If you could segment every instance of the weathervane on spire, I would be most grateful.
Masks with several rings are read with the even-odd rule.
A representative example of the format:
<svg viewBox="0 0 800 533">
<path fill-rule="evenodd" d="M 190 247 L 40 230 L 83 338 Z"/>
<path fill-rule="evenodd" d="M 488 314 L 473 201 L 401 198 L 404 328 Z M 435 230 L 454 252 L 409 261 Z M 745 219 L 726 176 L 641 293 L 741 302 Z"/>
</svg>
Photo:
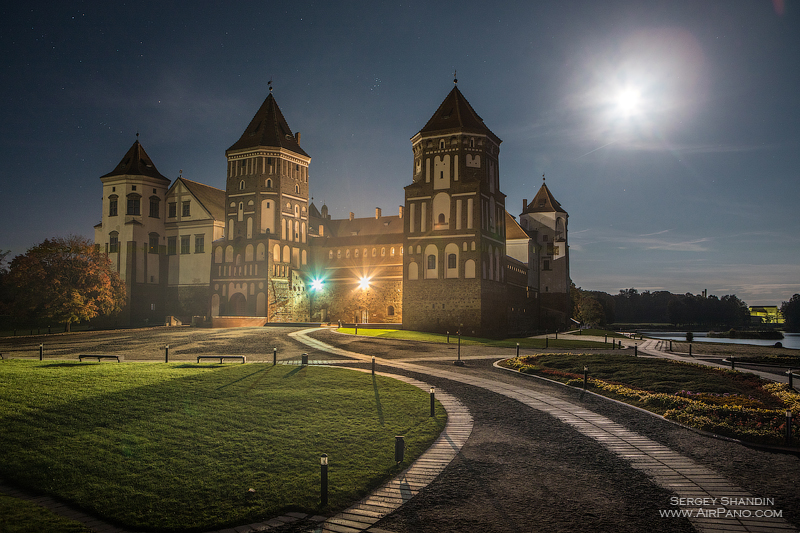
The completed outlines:
<svg viewBox="0 0 800 533">
<path fill-rule="evenodd" d="M 458 81 L 457 76 L 457 70 L 454 70 L 454 83 L 456 86 Z"/>
<path fill-rule="evenodd" d="M 136 136 L 136 140 L 138 143 L 139 136 L 139 132 L 137 131 L 135 135 Z"/>
<path fill-rule="evenodd" d="M 542 176 L 543 178 L 543 182 L 545 182 L 545 174 L 544 172 Z"/>
<path fill-rule="evenodd" d="M 182 178 L 182 169 L 180 169 L 179 172 L 179 179 Z"/>
<path fill-rule="evenodd" d="M 272 80 L 270 77 L 270 81 L 269 79 L 268 84 L 269 91 L 271 94 L 273 89 L 272 86 Z"/>
</svg>

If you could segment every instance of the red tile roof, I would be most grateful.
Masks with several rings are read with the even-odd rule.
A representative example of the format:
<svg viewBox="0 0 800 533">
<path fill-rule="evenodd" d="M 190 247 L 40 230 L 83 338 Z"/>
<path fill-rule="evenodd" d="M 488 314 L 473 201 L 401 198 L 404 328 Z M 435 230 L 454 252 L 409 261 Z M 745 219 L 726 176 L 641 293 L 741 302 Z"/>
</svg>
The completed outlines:
<svg viewBox="0 0 800 533">
<path fill-rule="evenodd" d="M 231 146 L 228 151 L 260 147 L 269 147 L 284 148 L 293 152 L 309 157 L 300 146 L 276 102 L 271 92 L 265 100 L 238 141 Z"/>
<path fill-rule="evenodd" d="M 168 184 L 170 180 L 158 172 L 154 164 L 137 139 L 113 171 L 100 177 L 102 178 L 121 175 L 144 176 L 165 180 Z"/>
<path fill-rule="evenodd" d="M 485 125 L 482 118 L 477 114 L 458 88 L 454 87 L 424 127 L 418 132 L 427 134 L 438 132 L 461 131 L 489 135 L 499 143 L 500 139 Z"/>
</svg>

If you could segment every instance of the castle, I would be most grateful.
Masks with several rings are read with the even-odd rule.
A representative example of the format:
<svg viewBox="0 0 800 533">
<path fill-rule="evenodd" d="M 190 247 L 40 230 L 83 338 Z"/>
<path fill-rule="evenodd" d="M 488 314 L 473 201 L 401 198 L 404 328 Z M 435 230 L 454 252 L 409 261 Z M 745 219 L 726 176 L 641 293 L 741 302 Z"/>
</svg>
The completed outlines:
<svg viewBox="0 0 800 533">
<path fill-rule="evenodd" d="M 386 215 L 377 207 L 373 218 L 332 219 L 325 204 L 320 208 L 309 202 L 310 156 L 301 148 L 299 132 L 293 134 L 271 91 L 239 139 L 227 151 L 227 174 L 225 191 L 180 177 L 173 182 L 161 175 L 137 139 L 113 171 L 101 177 L 103 188 L 102 222 L 95 226 L 95 244 L 107 254 L 126 285 L 129 300 L 119 320 L 120 326 L 163 322 L 165 316 L 210 317 L 215 326 L 289 322 L 402 323 L 407 330 L 460 331 L 495 336 L 518 334 L 564 325 L 570 313 L 567 214 L 544 183 L 529 204 L 525 199 L 518 220 L 509 214 L 500 187 L 499 152 L 501 141 L 486 125 L 455 85 L 425 126 L 412 137 L 413 167 L 411 183 L 405 187 L 405 202 L 395 215 Z"/>
</svg>

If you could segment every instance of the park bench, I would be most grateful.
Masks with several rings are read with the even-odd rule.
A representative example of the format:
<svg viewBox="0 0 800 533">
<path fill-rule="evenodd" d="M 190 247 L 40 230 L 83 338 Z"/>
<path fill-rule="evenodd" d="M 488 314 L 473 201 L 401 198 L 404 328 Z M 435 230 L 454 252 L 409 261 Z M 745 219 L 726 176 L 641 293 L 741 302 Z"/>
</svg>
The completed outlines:
<svg viewBox="0 0 800 533">
<path fill-rule="evenodd" d="M 118 363 L 119 362 L 120 362 L 119 356 L 117 355 L 93 355 L 86 354 L 82 355 L 79 355 L 79 361 L 82 362 L 84 358 L 97 358 L 97 359 L 99 363 L 101 359 L 116 359 Z"/>
<path fill-rule="evenodd" d="M 197 357 L 197 363 L 199 363 L 201 359 L 219 359 L 219 363 L 222 364 L 224 359 L 240 359 L 242 363 L 246 363 L 246 357 L 242 355 L 201 355 Z"/>
</svg>

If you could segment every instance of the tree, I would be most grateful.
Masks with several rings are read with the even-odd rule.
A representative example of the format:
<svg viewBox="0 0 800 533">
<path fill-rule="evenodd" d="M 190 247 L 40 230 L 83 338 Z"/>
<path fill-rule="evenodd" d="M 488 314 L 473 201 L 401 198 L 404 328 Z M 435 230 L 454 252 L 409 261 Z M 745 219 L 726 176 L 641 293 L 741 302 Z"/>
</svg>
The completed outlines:
<svg viewBox="0 0 800 533">
<path fill-rule="evenodd" d="M 786 331 L 793 332 L 800 332 L 800 294 L 794 294 L 788 302 L 784 301 L 781 306 L 780 310 L 784 318 Z"/>
<path fill-rule="evenodd" d="M 19 314 L 35 318 L 48 318 L 65 323 L 65 330 L 70 332 L 71 324 L 90 319 L 100 315 L 114 315 L 120 311 L 125 302 L 125 288 L 117 273 L 112 270 L 108 258 L 83 237 L 71 236 L 66 238 L 48 239 L 12 260 L 6 280 L 13 293 L 13 305 Z"/>
<path fill-rule="evenodd" d="M 0 250 L 0 316 L 10 314 L 10 306 L 11 298 L 7 280 L 8 272 L 6 257 L 10 254 L 10 251 L 4 251 Z"/>
<path fill-rule="evenodd" d="M 580 321 L 588 325 L 605 326 L 606 322 L 606 314 L 604 309 L 600 302 L 595 297 L 584 295 L 581 299 L 579 306 Z"/>
</svg>

